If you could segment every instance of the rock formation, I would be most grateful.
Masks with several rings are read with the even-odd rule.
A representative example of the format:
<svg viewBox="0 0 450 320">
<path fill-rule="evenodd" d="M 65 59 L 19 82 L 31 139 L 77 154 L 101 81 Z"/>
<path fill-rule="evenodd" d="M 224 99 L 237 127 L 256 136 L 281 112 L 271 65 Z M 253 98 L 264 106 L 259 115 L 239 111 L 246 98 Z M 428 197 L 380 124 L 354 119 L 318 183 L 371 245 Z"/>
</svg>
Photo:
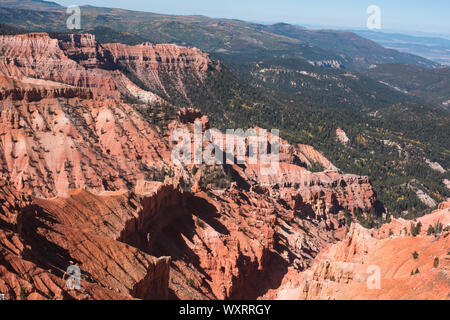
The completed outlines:
<svg viewBox="0 0 450 320">
<path fill-rule="evenodd" d="M 0 72 L 6 76 L 17 78 L 28 77 L 51 80 L 79 87 L 89 88 L 95 96 L 105 96 L 111 98 L 118 99 L 123 95 L 128 95 L 148 103 L 163 102 L 156 94 L 142 90 L 118 70 L 111 60 L 110 53 L 95 41 L 94 36 L 88 34 L 64 36 L 59 39 L 51 38 L 47 33 L 35 33 L 15 36 L 0 36 L 0 46 L 2 50 L 0 56 Z"/>
<path fill-rule="evenodd" d="M 336 131 L 336 139 L 341 143 L 344 145 L 347 145 L 350 141 L 350 140 L 347 135 L 345 131 L 344 131 L 340 128 L 339 127 Z"/>
<path fill-rule="evenodd" d="M 311 267 L 307 270 L 298 274 L 293 273 L 286 277 L 282 286 L 272 292 L 266 297 L 282 299 L 416 299 L 447 299 L 450 288 L 450 257 L 448 252 L 450 237 L 449 229 L 450 225 L 450 202 L 447 201 L 431 214 L 418 219 L 413 224 L 422 223 L 422 231 L 417 235 L 413 235 L 409 232 L 411 221 L 400 219 L 384 225 L 379 230 L 368 230 L 354 223 L 343 241 L 329 246 L 318 255 Z M 442 228 L 433 234 L 427 233 L 430 227 L 434 227 L 442 223 Z"/>
<path fill-rule="evenodd" d="M 53 200 L 35 200 L 14 190 L 4 182 L 0 180 L 0 253 L 0 292 L 4 293 L 7 299 L 162 299 L 168 298 L 169 263 L 171 258 L 166 257 L 156 258 L 115 239 L 113 232 L 109 232 L 107 221 L 115 222 L 114 217 L 127 218 L 126 213 L 131 214 L 135 208 L 130 195 L 118 194 L 111 194 L 96 198 L 85 191 L 72 191 L 68 198 Z M 70 290 L 66 283 L 68 276 L 65 272 L 70 265 L 75 265 L 81 268 L 81 290 Z M 95 205 L 96 209 L 86 210 L 80 202 Z M 114 202 L 118 205 L 114 208 L 107 206 Z M 101 222 L 103 229 L 93 222 Z M 111 219 L 102 219 L 103 214 Z"/>
<path fill-rule="evenodd" d="M 406 222 L 396 220 L 376 231 L 366 230 L 356 224 L 354 212 L 382 214 L 368 177 L 340 173 L 334 165 L 312 146 L 300 145 L 293 146 L 280 139 L 279 168 L 272 174 L 263 174 L 264 163 L 227 163 L 215 166 L 172 163 L 171 152 L 176 143 L 170 137 L 175 129 L 194 130 L 194 121 L 201 121 L 203 134 L 210 126 L 208 118 L 195 108 L 177 109 L 164 100 L 175 95 L 188 99 L 186 82 L 201 83 L 209 72 L 221 72 L 222 65 L 197 49 L 177 46 L 144 44 L 136 46 L 97 43 L 91 34 L 61 35 L 54 39 L 44 32 L 16 36 L 0 36 L 0 291 L 9 299 L 210 299 L 305 298 L 340 298 L 337 288 L 344 282 L 352 288 L 356 271 L 365 259 L 376 262 L 378 252 L 390 252 L 396 248 L 385 232 L 392 231 L 400 246 L 413 245 L 427 254 L 418 266 L 428 268 L 430 254 L 444 254 L 439 250 L 446 244 L 447 232 L 430 245 L 431 237 L 421 234 L 412 240 L 401 234 Z M 81 269 L 81 291 L 67 288 L 67 269 L 70 265 Z M 447 224 L 448 208 L 442 204 L 440 211 L 422 219 L 424 227 L 436 223 L 435 218 L 439 216 L 443 224 Z M 323 172 L 310 172 L 309 167 L 323 167 Z M 233 159 L 237 157 L 237 150 L 226 150 Z M 440 268 L 444 268 L 446 259 L 440 259 Z M 419 291 L 410 297 L 423 297 Z M 385 279 L 396 280 L 397 274 Z"/>
<path fill-rule="evenodd" d="M 153 92 L 157 93 L 166 98 L 173 98 L 173 95 L 182 96 L 188 104 L 190 100 L 186 87 L 188 84 L 192 87 L 195 83 L 205 81 L 207 72 L 210 71 L 220 71 L 221 67 L 220 63 L 211 60 L 207 54 L 195 48 L 188 48 L 170 44 L 154 44 L 146 43 L 134 46 L 131 46 L 117 43 L 103 45 L 111 54 L 115 63 L 122 68 L 125 68 L 149 90 Z"/>
<path fill-rule="evenodd" d="M 65 195 L 70 188 L 85 188 L 91 190 L 117 190 L 126 187 L 130 183 L 151 174 L 152 167 L 157 167 L 168 153 L 168 146 L 155 131 L 141 113 L 130 105 L 113 99 L 87 99 L 91 95 L 83 89 L 63 86 L 43 90 L 38 86 L 19 90 L 21 95 L 10 96 L 0 102 L 0 145 L 2 170 L 0 176 L 11 181 L 18 190 L 27 190 L 36 195 L 44 196 Z M 26 97 L 32 95 L 34 99 L 17 99 L 22 96 Z M 8 91 L 2 91 L 5 98 Z"/>
<path fill-rule="evenodd" d="M 443 182 L 445 186 L 449 189 L 450 189 L 450 180 L 446 179 L 444 179 Z"/>
</svg>

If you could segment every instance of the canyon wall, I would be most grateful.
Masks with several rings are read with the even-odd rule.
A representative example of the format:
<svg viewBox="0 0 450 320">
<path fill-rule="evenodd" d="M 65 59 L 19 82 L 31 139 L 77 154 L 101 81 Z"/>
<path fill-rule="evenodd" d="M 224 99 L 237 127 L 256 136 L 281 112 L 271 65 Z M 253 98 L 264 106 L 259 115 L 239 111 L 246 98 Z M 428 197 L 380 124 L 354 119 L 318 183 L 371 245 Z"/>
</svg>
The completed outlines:
<svg viewBox="0 0 450 320">
<path fill-rule="evenodd" d="M 100 234 L 91 221 L 101 221 L 101 213 L 118 213 L 112 209 L 103 211 L 77 211 L 77 208 L 64 204 L 61 211 L 46 211 L 46 207 L 53 209 L 62 202 L 39 200 L 34 203 L 32 198 L 16 191 L 4 182 L 0 180 L 0 253 L 0 290 L 8 300 L 21 299 L 168 299 L 169 257 L 156 258 L 104 234 Z M 70 290 L 66 284 L 69 276 L 66 272 L 71 265 L 81 268 L 81 290 Z M 122 206 L 121 215 L 127 211 L 128 196 L 118 195 L 110 198 L 104 197 L 97 200 L 97 208 L 106 207 L 112 199 Z M 73 199 L 87 203 L 88 199 L 93 200 L 93 196 L 84 191 L 73 191 L 66 201 Z M 70 220 L 64 213 L 82 213 L 86 219 L 82 220 L 77 216 L 77 225 L 72 224 L 73 215 Z M 128 212 L 132 211 L 129 206 Z"/>
<path fill-rule="evenodd" d="M 12 299 L 134 299 L 230 299 L 339 297 L 333 287 L 322 291 L 331 282 L 350 282 L 355 276 L 343 264 L 362 258 L 380 241 L 386 240 L 387 226 L 372 232 L 357 226 L 355 212 L 374 212 L 381 221 L 384 217 L 368 177 L 340 173 L 334 165 L 312 146 L 302 145 L 292 146 L 282 139 L 280 151 L 280 166 L 274 174 L 262 175 L 262 164 L 186 165 L 175 165 L 170 158 L 175 143 L 170 138 L 175 129 L 193 130 L 193 121 L 200 120 L 203 132 L 210 127 L 208 118 L 194 108 L 176 109 L 163 99 L 177 94 L 189 99 L 186 81 L 203 82 L 210 72 L 221 72 L 222 65 L 197 49 L 168 45 L 143 45 L 100 44 L 89 34 L 63 35 L 53 38 L 43 32 L 16 36 L 0 36 L 0 260 L 0 291 Z M 75 264 L 82 272 L 82 291 L 67 290 L 65 270 Z M 323 262 L 329 249 L 340 253 L 333 256 L 330 263 Z M 396 228 L 394 220 L 390 226 L 399 237 L 404 223 Z M 323 166 L 324 172 L 310 172 L 307 167 Z M 434 214 L 445 217 L 448 212 Z"/>
<path fill-rule="evenodd" d="M 450 258 L 448 250 L 450 242 L 450 223 L 449 216 L 450 199 L 440 205 L 440 209 L 435 211 L 431 214 L 418 219 L 414 222 L 396 219 L 379 229 L 369 230 L 354 223 L 343 240 L 324 249 L 315 259 L 311 267 L 299 274 L 291 274 L 286 277 L 282 286 L 278 289 L 273 291 L 266 297 L 281 299 L 309 299 L 313 300 L 322 299 L 384 299 L 391 300 L 410 299 L 414 300 L 429 299 L 448 299 L 450 290 Z M 410 232 L 411 222 L 415 226 L 421 222 L 423 230 L 416 235 Z M 435 230 L 430 233 L 430 226 Z M 441 224 L 441 229 L 435 228 Z"/>
<path fill-rule="evenodd" d="M 220 62 L 215 62 L 205 53 L 195 48 L 188 48 L 170 44 L 154 44 L 146 43 L 134 46 L 117 43 L 105 44 L 104 48 L 108 50 L 111 54 L 115 63 L 136 79 L 149 90 L 156 93 L 168 99 L 173 99 L 177 96 L 181 96 L 186 102 L 190 103 L 189 92 L 188 86 L 193 87 L 206 80 L 208 72 L 216 71 L 220 72 L 221 68 Z"/>
</svg>

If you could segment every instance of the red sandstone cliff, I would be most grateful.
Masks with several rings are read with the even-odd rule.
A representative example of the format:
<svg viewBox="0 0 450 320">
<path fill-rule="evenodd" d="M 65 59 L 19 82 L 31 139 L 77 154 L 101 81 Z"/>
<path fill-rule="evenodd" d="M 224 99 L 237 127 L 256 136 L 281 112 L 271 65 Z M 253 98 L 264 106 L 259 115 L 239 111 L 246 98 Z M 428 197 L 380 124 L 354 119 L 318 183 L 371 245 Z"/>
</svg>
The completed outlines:
<svg viewBox="0 0 450 320">
<path fill-rule="evenodd" d="M 424 230 L 439 223 L 443 223 L 443 229 L 435 234 L 427 235 L 426 231 L 416 236 L 402 232 L 409 229 L 411 221 L 395 220 L 377 230 L 368 230 L 354 223 L 343 241 L 339 242 L 324 249 L 316 258 L 311 268 L 299 274 L 291 273 L 286 277 L 282 286 L 272 292 L 266 297 L 282 299 L 415 299 L 447 299 L 450 288 L 450 257 L 448 252 L 450 237 L 448 230 L 450 221 L 449 201 L 441 204 L 440 209 L 427 216 L 417 219 L 417 223 L 421 222 Z M 375 286 L 374 267 L 380 268 L 379 287 Z"/>
<path fill-rule="evenodd" d="M 156 258 L 115 239 L 111 234 L 99 232 L 92 221 L 103 221 L 102 215 L 119 215 L 132 212 L 133 203 L 128 195 L 113 195 L 96 199 L 86 192 L 75 191 L 63 201 L 70 202 L 73 198 L 86 204 L 90 201 L 96 204 L 97 210 L 85 211 L 78 211 L 75 205 L 71 208 L 66 204 L 58 211 L 50 210 L 59 204 L 42 200 L 34 202 L 30 197 L 19 193 L 0 180 L 0 291 L 6 295 L 6 299 L 129 299 L 137 298 L 146 299 L 163 299 L 168 297 L 169 264 L 170 258 Z M 82 290 L 70 290 L 66 284 L 64 271 L 74 263 L 82 269 Z M 73 216 L 69 219 L 63 214 L 68 212 L 79 213 L 78 217 Z M 113 200 L 116 205 L 114 209 L 108 206 Z M 77 219 L 76 225 L 72 223 L 72 219 Z M 127 219 L 125 214 L 121 219 Z M 82 221 L 81 217 L 87 217 Z"/>
<path fill-rule="evenodd" d="M 316 254 L 328 243 L 340 237 L 345 229 L 342 209 L 370 205 L 374 198 L 373 193 L 359 194 L 362 188 L 370 191 L 370 184 L 366 178 L 340 176 L 336 173 L 313 174 L 291 162 L 285 173 L 293 181 L 304 176 L 314 182 L 297 187 L 280 184 L 278 189 L 271 189 L 247 179 L 250 189 L 233 186 L 221 191 L 201 188 L 191 194 L 182 191 L 183 185 L 176 179 L 163 184 L 159 182 L 143 182 L 147 169 L 140 164 L 156 165 L 170 165 L 168 140 L 147 125 L 144 119 L 131 106 L 111 100 L 105 101 L 87 100 L 76 97 L 63 100 L 46 98 L 36 102 L 8 99 L 4 101 L 11 106 L 2 110 L 3 132 L 3 156 L 7 165 L 3 167 L 3 174 L 19 187 L 40 196 L 52 195 L 55 189 L 64 197 L 46 200 L 36 198 L 34 202 L 39 214 L 27 216 L 28 231 L 17 235 L 25 238 L 42 265 L 57 265 L 60 274 L 70 260 L 78 262 L 83 272 L 91 277 L 103 288 L 119 290 L 122 295 L 139 298 L 151 298 L 141 291 L 148 286 L 145 272 L 126 268 L 126 272 L 136 274 L 134 278 L 125 277 L 116 267 L 128 265 L 135 250 L 153 256 L 171 256 L 169 292 L 171 298 L 196 299 L 258 298 L 269 289 L 278 287 L 289 267 L 302 270 L 309 265 Z M 29 282 L 27 292 L 38 292 L 43 298 L 61 298 L 68 297 L 44 292 L 35 282 Z M 94 250 L 91 246 L 119 251 L 111 259 L 97 252 L 93 255 L 82 252 Z M 189 126 L 200 115 L 188 117 L 181 111 L 180 120 L 186 124 L 175 121 L 170 127 Z M 61 247 L 66 255 L 64 261 L 55 261 L 44 252 L 59 251 Z M 136 194 L 125 191 L 102 193 L 105 189 L 127 189 L 130 182 L 136 186 Z M 94 299 L 117 298 L 93 292 L 89 297 Z M 116 272 L 114 281 L 102 268 Z M 89 189 L 99 195 L 80 190 L 70 190 L 74 187 Z M 110 133 L 106 139 L 102 138 L 102 128 Z M 292 160 L 290 156 L 284 154 L 285 164 Z M 16 277 L 23 277 L 21 270 L 16 270 Z M 101 261 L 90 261 L 97 255 Z M 183 176 L 190 172 L 178 172 Z M 59 282 L 58 287 L 62 288 L 64 283 Z"/>
<path fill-rule="evenodd" d="M 163 100 L 154 93 L 142 90 L 121 73 L 113 63 L 109 54 L 103 47 L 96 42 L 94 36 L 87 34 L 63 36 L 59 39 L 51 38 L 47 33 L 35 33 L 15 36 L 0 36 L 0 74 L 16 78 L 28 77 L 51 80 L 79 87 L 87 88 L 96 96 L 105 96 L 110 98 L 119 99 L 123 95 L 128 95 L 148 103 L 163 102 Z"/>
<path fill-rule="evenodd" d="M 207 72 L 213 70 L 220 70 L 220 63 L 212 61 L 207 54 L 195 48 L 188 48 L 170 44 L 158 44 L 156 45 L 148 43 L 132 46 L 116 43 L 111 44 L 105 44 L 104 48 L 108 50 L 113 57 L 114 63 L 122 67 L 125 67 L 151 91 L 159 93 L 168 98 L 175 93 L 168 88 L 175 89 L 176 94 L 181 95 L 188 101 L 190 101 L 186 88 L 186 80 L 188 80 L 192 86 L 196 82 L 204 82 Z"/>
<path fill-rule="evenodd" d="M 316 257 L 323 249 L 339 240 L 352 250 L 337 250 L 341 254 L 333 258 L 335 262 L 365 253 L 366 244 L 355 238 L 369 232 L 354 226 L 346 238 L 347 219 L 345 213 L 358 209 L 369 210 L 375 205 L 376 197 L 368 177 L 340 173 L 321 153 L 307 145 L 291 146 L 282 140 L 279 170 L 273 175 L 261 175 L 261 164 L 226 165 L 212 168 L 218 172 L 227 172 L 235 182 L 220 188 L 203 183 L 209 167 L 175 166 L 169 157 L 173 146 L 169 135 L 177 128 L 192 130 L 194 120 L 201 119 L 203 130 L 209 128 L 209 121 L 196 109 L 182 109 L 171 118 L 163 120 L 170 107 L 156 93 L 171 96 L 160 76 L 170 74 L 171 89 L 185 95 L 184 80 L 202 81 L 207 71 L 220 71 L 220 65 L 198 50 L 171 45 L 149 45 L 129 46 L 118 44 L 99 45 L 91 35 L 68 35 L 53 39 L 46 34 L 29 34 L 18 36 L 0 36 L 0 263 L 0 292 L 9 298 L 50 299 L 156 299 L 160 298 L 195 299 L 254 299 L 262 297 L 285 297 L 287 292 L 296 292 L 295 298 L 325 297 L 322 292 L 299 294 L 305 269 L 317 270 L 316 283 L 320 286 L 327 272 L 341 267 L 315 267 L 325 253 Z M 82 270 L 82 293 L 67 289 L 63 278 L 65 269 L 75 262 Z M 136 86 L 120 71 L 124 66 L 143 82 L 148 92 Z M 328 171 L 313 173 L 305 168 L 316 163 Z M 124 95 L 141 101 L 140 105 L 128 103 L 121 99 Z M 384 234 L 383 227 L 370 239 L 375 244 Z M 337 297 L 333 291 L 326 297 Z"/>
<path fill-rule="evenodd" d="M 0 176 L 11 181 L 18 190 L 28 190 L 37 195 L 42 196 L 65 195 L 70 188 L 84 188 L 92 190 L 116 190 L 127 187 L 129 183 L 144 178 L 151 173 L 152 167 L 161 167 L 163 157 L 168 157 L 168 145 L 148 122 L 141 113 L 128 104 L 112 99 L 90 99 L 90 94 L 83 89 L 61 86 L 55 88 L 34 86 L 26 89 L 21 88 L 13 89 L 19 92 L 9 96 L 7 90 L 2 92 L 5 100 L 0 101 L 0 159 L 1 169 Z"/>
</svg>

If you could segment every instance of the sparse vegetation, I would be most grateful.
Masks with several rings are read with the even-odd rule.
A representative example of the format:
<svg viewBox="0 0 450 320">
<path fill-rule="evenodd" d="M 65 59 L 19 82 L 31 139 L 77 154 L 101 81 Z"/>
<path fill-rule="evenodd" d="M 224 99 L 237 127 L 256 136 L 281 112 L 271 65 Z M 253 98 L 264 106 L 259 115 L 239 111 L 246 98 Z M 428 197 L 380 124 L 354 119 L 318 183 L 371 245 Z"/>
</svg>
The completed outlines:
<svg viewBox="0 0 450 320">
<path fill-rule="evenodd" d="M 27 300 L 27 296 L 26 289 L 23 287 L 21 287 L 20 292 L 20 300 Z"/>
<path fill-rule="evenodd" d="M 232 179 L 229 175 L 225 173 L 224 169 L 220 166 L 208 166 L 203 170 L 202 183 L 205 187 L 209 187 L 213 189 L 225 189 L 229 187 L 231 183 Z"/>
<path fill-rule="evenodd" d="M 411 235 L 415 237 L 421 233 L 422 223 L 420 222 L 416 223 L 418 224 L 411 223 L 410 227 L 410 231 Z"/>
<path fill-rule="evenodd" d="M 186 281 L 186 285 L 190 287 L 194 287 L 195 285 L 195 281 L 193 279 L 187 278 Z"/>
<path fill-rule="evenodd" d="M 437 257 L 435 257 L 433 262 L 433 266 L 434 268 L 438 268 L 439 264 L 439 258 Z"/>
<path fill-rule="evenodd" d="M 205 225 L 203 221 L 201 221 L 197 216 L 195 222 L 197 226 L 203 229 L 205 228 Z"/>
</svg>

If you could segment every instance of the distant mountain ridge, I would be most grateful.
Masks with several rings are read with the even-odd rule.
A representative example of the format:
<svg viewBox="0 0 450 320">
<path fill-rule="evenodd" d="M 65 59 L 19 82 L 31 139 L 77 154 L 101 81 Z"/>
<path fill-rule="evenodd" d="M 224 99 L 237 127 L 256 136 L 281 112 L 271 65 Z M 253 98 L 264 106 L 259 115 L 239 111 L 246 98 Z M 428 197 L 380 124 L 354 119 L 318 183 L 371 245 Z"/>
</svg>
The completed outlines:
<svg viewBox="0 0 450 320">
<path fill-rule="evenodd" d="M 4 7 L 15 8 L 19 8 L 33 10 L 59 10 L 64 7 L 57 3 L 56 2 L 40 0 L 25 0 L 21 1 L 13 0 L 3 0 L 1 1 L 0 2 L 0 6 Z"/>
<path fill-rule="evenodd" d="M 180 45 L 195 46 L 206 52 L 220 54 L 233 60 L 238 59 L 248 60 L 256 57 L 263 58 L 276 56 L 283 57 L 301 57 L 309 61 L 333 60 L 341 66 L 354 69 L 365 69 L 374 64 L 387 63 L 407 63 L 429 68 L 439 67 L 439 64 L 420 57 L 384 48 L 373 42 L 348 32 L 324 30 L 310 30 L 283 23 L 268 26 L 249 22 L 227 19 L 214 19 L 202 16 L 176 16 L 88 6 L 82 6 L 82 28 L 87 29 L 101 26 L 131 33 L 155 43 L 175 43 Z M 0 21 L 31 30 L 40 31 L 66 31 L 66 17 L 65 8 L 54 3 L 31 0 L 24 1 L 6 0 L 0 2 Z"/>
<path fill-rule="evenodd" d="M 406 52 L 421 56 L 446 66 L 450 66 L 450 40 L 442 37 L 422 36 L 413 36 L 397 33 L 377 32 L 366 30 L 356 30 L 351 32 L 353 32 L 365 38 L 372 40 L 385 47 L 397 50 L 401 52 Z"/>
<path fill-rule="evenodd" d="M 263 26 L 262 29 L 273 33 L 290 37 L 316 46 L 325 49 L 344 55 L 351 57 L 359 63 L 354 62 L 357 68 L 364 68 L 372 65 L 390 63 L 394 60 L 426 67 L 430 67 L 429 61 L 423 58 L 409 54 L 385 48 L 375 42 L 362 37 L 352 32 L 333 30 L 311 30 L 283 23 L 279 23 L 273 25 Z M 435 68 L 439 64 L 434 64 Z"/>
</svg>

